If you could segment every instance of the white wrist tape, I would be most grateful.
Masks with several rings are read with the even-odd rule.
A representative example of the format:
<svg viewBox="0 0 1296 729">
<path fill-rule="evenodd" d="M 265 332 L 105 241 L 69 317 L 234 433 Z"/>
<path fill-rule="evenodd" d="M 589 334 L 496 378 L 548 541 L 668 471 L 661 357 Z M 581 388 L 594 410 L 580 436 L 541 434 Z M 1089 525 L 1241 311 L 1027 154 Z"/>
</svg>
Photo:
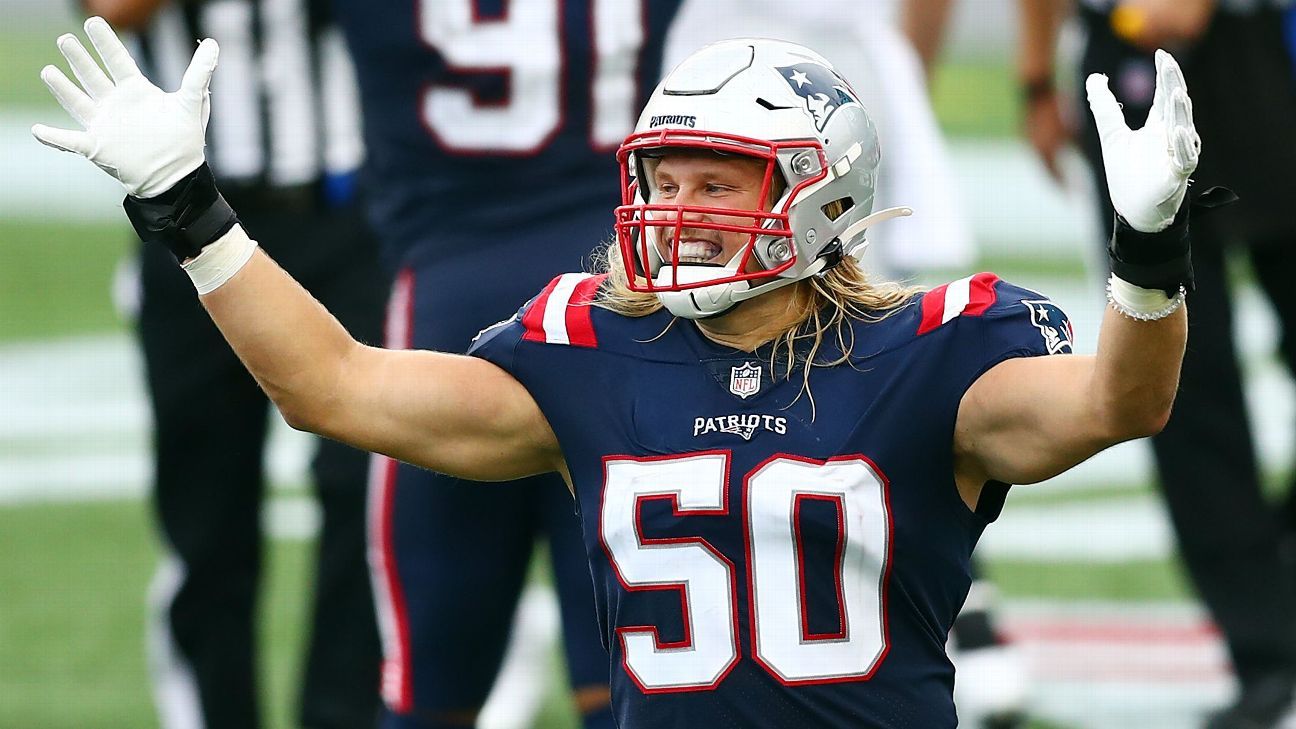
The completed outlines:
<svg viewBox="0 0 1296 729">
<path fill-rule="evenodd" d="M 1182 286 L 1174 296 L 1167 296 L 1164 291 L 1139 287 L 1111 274 L 1108 281 L 1107 296 L 1109 304 L 1124 316 L 1141 321 L 1150 321 L 1162 319 L 1169 316 L 1181 307 L 1185 300 L 1185 291 Z"/>
<path fill-rule="evenodd" d="M 256 242 L 251 240 L 240 224 L 235 224 L 229 231 L 214 242 L 204 247 L 200 255 L 181 265 L 193 282 L 199 295 L 210 293 L 225 283 L 239 271 L 250 259 L 257 246 Z"/>
</svg>

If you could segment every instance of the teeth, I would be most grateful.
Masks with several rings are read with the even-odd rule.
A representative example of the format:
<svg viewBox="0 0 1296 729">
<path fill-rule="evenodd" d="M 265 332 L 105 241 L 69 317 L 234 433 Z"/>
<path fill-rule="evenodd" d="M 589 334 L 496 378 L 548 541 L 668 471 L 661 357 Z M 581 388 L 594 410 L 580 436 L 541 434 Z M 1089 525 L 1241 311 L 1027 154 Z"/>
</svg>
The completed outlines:
<svg viewBox="0 0 1296 729">
<path fill-rule="evenodd" d="M 721 255 L 722 249 L 719 245 L 705 241 L 681 241 L 678 245 L 679 263 L 706 263 Z"/>
</svg>

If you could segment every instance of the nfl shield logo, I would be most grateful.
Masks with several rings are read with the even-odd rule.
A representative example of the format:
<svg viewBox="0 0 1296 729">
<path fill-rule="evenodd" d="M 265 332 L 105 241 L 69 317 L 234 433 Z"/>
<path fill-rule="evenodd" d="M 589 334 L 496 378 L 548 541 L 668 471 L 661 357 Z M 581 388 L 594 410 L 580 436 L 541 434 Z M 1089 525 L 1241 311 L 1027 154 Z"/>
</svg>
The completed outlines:
<svg viewBox="0 0 1296 729">
<path fill-rule="evenodd" d="M 750 363 L 745 363 L 739 366 L 734 366 L 731 371 L 730 384 L 729 388 L 731 393 L 743 399 L 747 398 L 758 393 L 761 386 L 761 365 Z"/>
</svg>

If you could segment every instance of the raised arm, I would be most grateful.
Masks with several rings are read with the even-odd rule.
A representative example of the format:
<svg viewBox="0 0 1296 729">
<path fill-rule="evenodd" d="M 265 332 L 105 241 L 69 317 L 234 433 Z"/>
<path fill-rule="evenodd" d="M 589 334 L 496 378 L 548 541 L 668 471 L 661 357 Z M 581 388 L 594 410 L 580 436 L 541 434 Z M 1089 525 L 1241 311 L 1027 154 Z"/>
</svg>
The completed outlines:
<svg viewBox="0 0 1296 729">
<path fill-rule="evenodd" d="M 354 340 L 329 312 L 265 254 L 257 250 L 243 267 L 223 285 L 201 297 L 202 303 L 245 365 L 292 426 L 431 469 L 472 480 L 501 480 L 561 469 L 561 458 L 553 432 L 529 393 L 507 372 L 480 358 L 416 350 L 398 351 L 366 346 Z M 226 235 L 243 236 L 239 228 Z"/>
<path fill-rule="evenodd" d="M 1096 356 L 1065 355 L 1007 360 L 990 369 L 969 388 L 961 403 L 954 437 L 959 486 L 970 504 L 986 480 L 1028 484 L 1052 477 L 1115 443 L 1157 433 L 1169 419 L 1188 331 L 1183 293 L 1192 286 L 1186 211 L 1182 211 L 1189 176 L 1196 167 L 1200 143 L 1193 126 L 1191 105 L 1180 70 L 1171 55 L 1158 50 L 1156 92 L 1147 123 L 1139 131 L 1128 130 L 1104 75 L 1090 76 L 1086 86 L 1101 141 L 1111 195 L 1118 219 L 1110 250 L 1112 260 L 1109 305 L 1105 313 Z"/>
<path fill-rule="evenodd" d="M 293 426 L 442 472 L 475 480 L 499 480 L 564 469 L 556 438 L 531 396 L 515 379 L 491 363 L 476 358 L 428 352 L 380 350 L 357 343 L 329 313 L 251 241 L 217 191 L 202 156 L 210 80 L 219 50 L 210 38 L 200 45 L 178 91 L 166 94 L 144 78 L 108 24 L 98 17 L 86 20 L 85 29 L 110 75 L 105 75 L 74 35 L 60 36 L 57 44 L 82 85 L 78 87 L 52 65 L 42 70 L 43 80 L 84 131 L 35 126 L 32 133 L 46 145 L 83 155 L 123 183 L 129 195 L 124 204 L 135 228 L 149 244 L 164 243 L 183 261 L 209 313 L 246 366 Z"/>
</svg>

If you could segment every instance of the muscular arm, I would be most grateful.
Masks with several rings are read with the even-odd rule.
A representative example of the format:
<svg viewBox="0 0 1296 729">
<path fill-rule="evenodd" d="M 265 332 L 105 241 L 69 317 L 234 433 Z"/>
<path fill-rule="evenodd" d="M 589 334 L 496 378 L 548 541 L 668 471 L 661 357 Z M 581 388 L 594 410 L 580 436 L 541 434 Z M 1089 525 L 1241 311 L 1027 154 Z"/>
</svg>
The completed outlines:
<svg viewBox="0 0 1296 729">
<path fill-rule="evenodd" d="M 1182 72 L 1172 56 L 1159 50 L 1155 55 L 1156 83 L 1152 107 L 1143 126 L 1134 132 L 1127 125 L 1105 76 L 1092 74 L 1085 84 L 1099 136 L 1113 207 L 1118 216 L 1109 246 L 1112 269 L 1109 306 L 1105 314 L 1097 354 L 1090 357 L 1048 357 L 998 363 L 975 382 L 961 400 L 955 431 L 956 479 L 966 502 L 974 503 L 982 484 L 989 480 L 1028 484 L 1054 476 L 1114 443 L 1158 432 L 1169 419 L 1187 338 L 1187 319 L 1182 297 L 1192 286 L 1189 238 L 1189 211 L 1184 208 L 1189 177 L 1198 165 L 1200 145 Z"/>
<path fill-rule="evenodd" d="M 178 256 L 190 259 L 186 266 L 210 315 L 246 366 L 293 426 L 442 472 L 476 480 L 508 479 L 564 468 L 556 439 L 533 399 L 517 381 L 492 364 L 473 358 L 423 352 L 394 352 L 362 346 L 296 282 L 251 243 L 220 196 L 202 154 L 209 85 L 220 47 L 210 38 L 200 43 L 177 91 L 164 93 L 142 75 L 126 48 L 103 18 L 91 17 L 84 26 L 104 65 L 100 67 L 73 34 L 59 36 L 59 48 L 84 86 L 76 86 L 57 68 L 47 65 L 41 74 L 54 96 L 84 130 L 33 125 L 33 136 L 51 147 L 80 154 L 120 180 L 129 197 L 122 203 L 141 237 L 151 245 L 166 245 Z"/>
<path fill-rule="evenodd" d="M 263 252 L 259 252 L 226 283 L 200 300 L 242 361 L 293 427 L 455 476 L 476 480 L 504 480 L 563 468 L 556 437 L 528 392 L 510 374 L 479 358 L 422 351 L 392 351 L 361 345 L 315 300 Z"/>
<path fill-rule="evenodd" d="M 966 392 L 960 404 L 955 431 L 956 476 L 965 500 L 972 504 L 987 479 L 1022 485 L 1045 480 L 1062 472 L 1116 443 L 1157 433 L 1167 422 L 1176 391 L 1187 334 L 1186 308 L 1158 321 L 1138 321 L 1106 308 L 1097 354 L 1088 356 L 1063 355 L 1012 359 L 998 364 L 979 378 Z"/>
</svg>

